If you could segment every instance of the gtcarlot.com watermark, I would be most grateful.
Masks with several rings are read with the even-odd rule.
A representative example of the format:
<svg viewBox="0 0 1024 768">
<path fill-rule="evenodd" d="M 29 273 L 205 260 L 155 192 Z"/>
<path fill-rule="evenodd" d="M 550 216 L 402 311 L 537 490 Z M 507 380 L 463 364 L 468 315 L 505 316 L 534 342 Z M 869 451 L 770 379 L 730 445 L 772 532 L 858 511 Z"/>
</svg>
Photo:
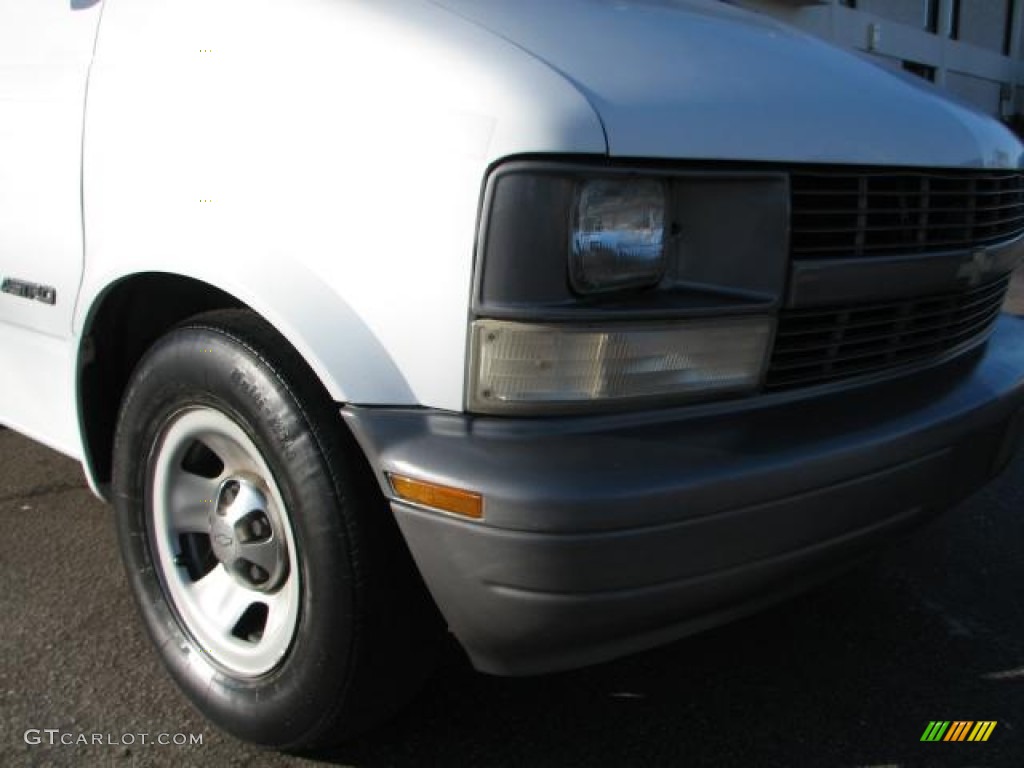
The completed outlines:
<svg viewBox="0 0 1024 768">
<path fill-rule="evenodd" d="M 43 745 L 52 746 L 112 746 L 121 747 L 144 746 L 203 746 L 203 733 L 150 733 L 146 732 L 134 733 L 97 733 L 66 731 L 59 729 L 46 729 L 27 729 L 23 736 L 25 743 L 31 746 Z"/>
</svg>

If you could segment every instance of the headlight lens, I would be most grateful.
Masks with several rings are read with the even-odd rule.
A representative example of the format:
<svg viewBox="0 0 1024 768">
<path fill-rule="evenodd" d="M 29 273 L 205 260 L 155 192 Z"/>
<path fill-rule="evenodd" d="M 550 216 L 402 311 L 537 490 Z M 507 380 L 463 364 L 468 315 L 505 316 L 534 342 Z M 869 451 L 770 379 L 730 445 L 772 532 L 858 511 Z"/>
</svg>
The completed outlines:
<svg viewBox="0 0 1024 768">
<path fill-rule="evenodd" d="M 571 409 L 575 406 L 650 398 L 670 398 L 752 390 L 760 383 L 772 331 L 772 320 L 766 317 L 743 317 L 693 321 L 660 326 L 601 327 L 545 325 L 484 320 L 472 323 L 473 356 L 470 406 L 474 411 L 494 413 Z"/>
<path fill-rule="evenodd" d="M 664 228 L 666 199 L 664 183 L 648 179 L 598 179 L 580 182 L 576 194 L 570 250 L 570 278 L 573 289 L 578 293 L 587 294 L 653 286 L 660 282 L 665 272 Z"/>
</svg>

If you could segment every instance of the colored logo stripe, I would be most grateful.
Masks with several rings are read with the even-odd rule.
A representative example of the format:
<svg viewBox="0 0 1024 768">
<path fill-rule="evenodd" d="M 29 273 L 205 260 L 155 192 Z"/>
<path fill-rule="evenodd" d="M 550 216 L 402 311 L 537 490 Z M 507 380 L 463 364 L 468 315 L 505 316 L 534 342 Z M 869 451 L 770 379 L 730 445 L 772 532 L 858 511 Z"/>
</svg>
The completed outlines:
<svg viewBox="0 0 1024 768">
<path fill-rule="evenodd" d="M 970 741 L 987 741 L 991 735 L 997 723 L 996 721 L 979 721 L 971 732 L 967 740 Z"/>
<path fill-rule="evenodd" d="M 974 725 L 973 721 L 954 721 L 946 735 L 943 741 L 963 741 L 969 732 L 971 727 Z"/>
<path fill-rule="evenodd" d="M 935 742 L 940 741 L 956 742 L 971 741 L 988 741 L 998 721 L 930 721 L 921 737 L 921 741 Z"/>
</svg>

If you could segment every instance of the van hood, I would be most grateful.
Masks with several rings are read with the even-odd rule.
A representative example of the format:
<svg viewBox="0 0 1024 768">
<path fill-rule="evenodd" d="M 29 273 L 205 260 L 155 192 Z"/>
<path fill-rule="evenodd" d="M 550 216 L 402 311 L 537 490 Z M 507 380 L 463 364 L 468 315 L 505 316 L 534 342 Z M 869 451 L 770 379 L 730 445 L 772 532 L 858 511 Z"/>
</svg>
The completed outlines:
<svg viewBox="0 0 1024 768">
<path fill-rule="evenodd" d="M 603 124 L 610 156 L 941 167 L 1018 168 L 1024 162 L 1021 145 L 1004 125 L 967 105 L 954 101 L 926 82 L 918 83 L 766 17 L 708 0 L 433 0 L 430 1 L 510 42 L 563 75 L 589 101 Z"/>
</svg>

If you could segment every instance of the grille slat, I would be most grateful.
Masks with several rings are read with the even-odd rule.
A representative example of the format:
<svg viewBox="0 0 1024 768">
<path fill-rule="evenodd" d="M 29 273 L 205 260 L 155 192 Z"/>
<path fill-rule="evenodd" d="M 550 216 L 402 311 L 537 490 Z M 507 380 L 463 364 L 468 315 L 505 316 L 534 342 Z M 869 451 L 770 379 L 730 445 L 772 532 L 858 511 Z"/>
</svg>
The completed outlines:
<svg viewBox="0 0 1024 768">
<path fill-rule="evenodd" d="M 1019 225 L 1024 224 L 1024 213 L 1018 213 L 1010 217 L 1001 218 L 988 220 L 977 226 L 997 226 L 1005 224 Z M 875 232 L 883 232 L 906 231 L 906 225 L 894 224 L 876 224 L 864 226 L 864 231 L 868 233 Z M 806 234 L 835 234 L 847 232 L 848 228 L 837 226 L 826 227 L 804 227 L 802 231 Z M 962 229 L 965 225 L 961 223 L 931 224 L 930 229 Z M 921 213 L 919 209 L 912 213 Z"/>
<path fill-rule="evenodd" d="M 859 324 L 870 324 L 891 310 L 897 310 L 905 307 L 910 303 L 921 306 L 913 309 L 916 316 L 922 317 L 947 311 L 951 307 L 959 307 L 966 310 L 993 300 L 995 294 L 1001 293 L 1004 289 L 1002 281 L 995 281 L 970 292 L 961 294 L 947 294 L 922 298 L 911 302 L 903 301 L 874 304 L 861 307 L 854 306 L 846 309 L 847 313 L 858 316 L 848 324 L 855 327 Z M 800 310 L 798 316 L 792 312 L 787 315 L 792 322 L 799 319 L 800 323 L 809 324 L 819 318 L 829 321 L 836 315 L 837 310 L 833 308 Z M 778 332 L 780 336 L 792 333 L 803 333 L 799 326 L 790 330 Z"/>
<path fill-rule="evenodd" d="M 793 188 L 792 192 L 795 197 L 853 197 L 859 194 L 857 185 L 848 188 L 836 189 L 806 188 L 808 189 Z M 937 197 L 966 197 L 969 193 L 969 187 L 966 186 L 962 189 L 948 189 L 936 188 L 932 194 Z M 974 194 L 979 197 L 1010 196 L 1017 194 L 1019 190 L 1015 189 L 1008 189 L 1004 190 L 976 190 Z M 907 191 L 889 190 L 875 190 L 870 193 L 878 197 L 898 197 L 913 193 Z"/>
<path fill-rule="evenodd" d="M 960 292 L 870 305 L 856 305 L 824 309 L 788 310 L 781 313 L 772 359 L 766 378 L 766 388 L 776 390 L 818 384 L 844 378 L 877 372 L 939 356 L 981 339 L 990 331 L 999 313 L 1009 285 L 1009 275 L 987 284 Z"/>
<path fill-rule="evenodd" d="M 958 338 L 963 335 L 972 336 L 987 328 L 999 312 L 990 310 L 968 321 L 952 323 L 922 331 L 897 332 L 876 338 L 850 340 L 841 345 L 835 344 L 803 349 L 791 360 L 780 360 L 781 355 L 776 355 L 772 369 L 775 373 L 818 366 L 823 353 L 832 365 L 912 351 L 918 348 L 939 344 L 951 338 Z M 836 347 L 844 347 L 850 350 L 841 354 L 830 354 Z"/>
<path fill-rule="evenodd" d="M 934 237 L 928 239 L 928 250 L 937 251 L 956 249 L 967 249 L 983 245 L 1004 242 L 1017 236 L 1016 231 L 995 232 L 985 236 L 970 238 L 952 238 L 942 239 Z M 894 238 L 887 240 L 879 239 L 869 246 L 875 254 L 893 255 L 906 252 L 911 248 L 910 253 L 918 253 L 916 243 L 906 243 L 899 239 Z M 819 258 L 824 257 L 833 257 L 837 254 L 847 256 L 850 252 L 848 246 L 826 245 L 793 249 L 794 256 L 802 258 L 809 257 Z"/>
<path fill-rule="evenodd" d="M 991 244 L 1014 239 L 1024 233 L 1024 174 L 1015 172 L 988 173 L 937 171 L 929 173 L 796 173 L 791 176 L 792 204 L 791 250 L 795 258 L 834 258 L 918 253 Z"/>
<path fill-rule="evenodd" d="M 853 208 L 820 208 L 820 209 L 804 207 L 798 212 L 794 211 L 794 216 L 824 216 L 828 215 L 841 216 L 851 216 L 857 214 L 857 210 Z M 963 213 L 963 209 L 958 207 L 927 206 L 905 209 L 907 213 Z M 1018 203 L 1014 203 L 986 206 L 986 210 L 996 211 L 1020 208 Z"/>
<path fill-rule="evenodd" d="M 948 330 L 952 325 L 960 325 L 978 322 L 986 323 L 992 320 L 994 314 L 999 310 L 986 306 L 964 315 L 950 311 L 932 317 L 942 318 L 922 325 L 915 319 L 902 331 L 897 327 L 898 321 L 879 322 L 870 327 L 877 330 L 871 333 L 851 333 L 849 328 L 838 326 L 828 331 L 817 332 L 818 337 L 826 335 L 832 337 L 842 332 L 844 342 L 853 345 L 859 344 L 866 345 L 888 343 L 896 336 L 907 337 Z M 831 339 L 827 341 L 796 343 L 789 344 L 787 349 L 776 353 L 775 360 L 781 364 L 780 358 L 792 356 L 804 356 L 821 351 L 826 352 L 835 346 L 836 342 Z M 953 314 L 959 318 L 954 322 L 949 319 Z M 864 331 L 863 326 L 857 330 Z"/>
</svg>

